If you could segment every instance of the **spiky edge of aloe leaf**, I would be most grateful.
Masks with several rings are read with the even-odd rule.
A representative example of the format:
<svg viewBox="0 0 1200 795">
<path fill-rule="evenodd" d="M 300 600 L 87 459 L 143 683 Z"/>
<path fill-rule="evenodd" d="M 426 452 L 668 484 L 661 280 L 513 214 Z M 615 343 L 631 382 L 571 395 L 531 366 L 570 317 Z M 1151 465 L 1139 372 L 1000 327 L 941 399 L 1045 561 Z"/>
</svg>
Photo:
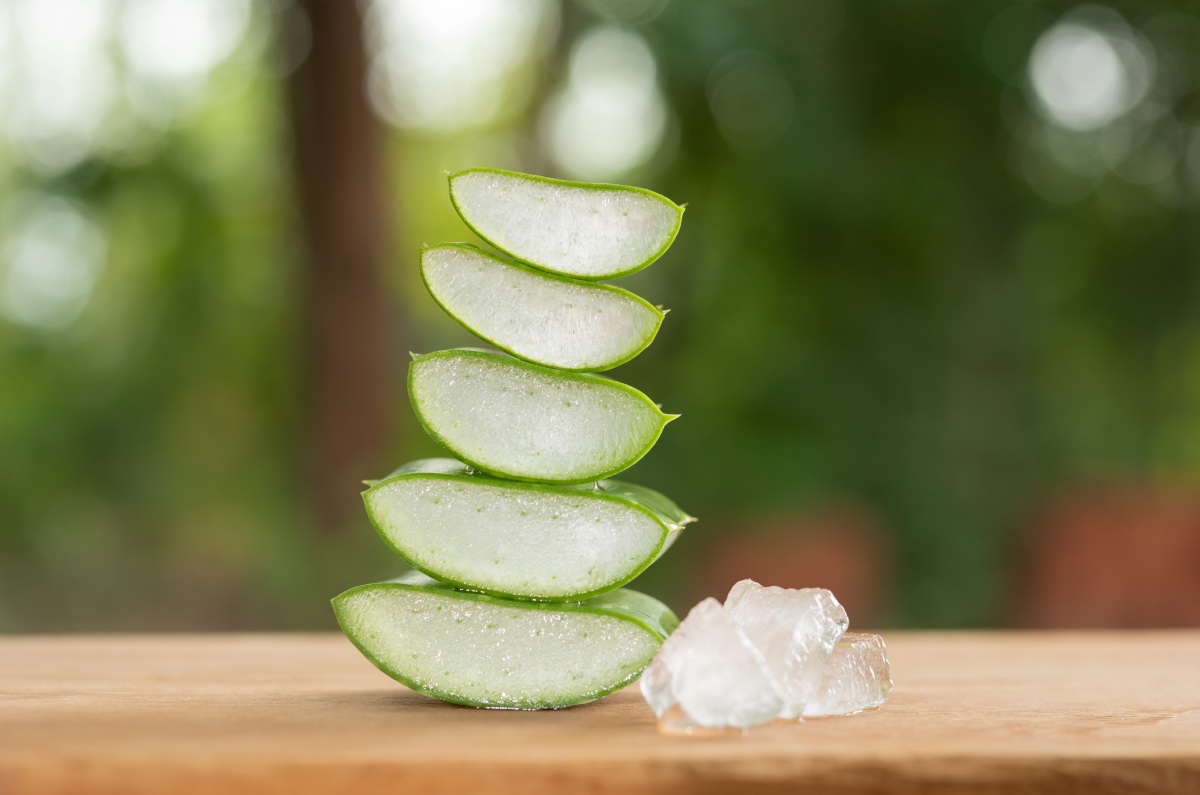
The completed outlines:
<svg viewBox="0 0 1200 795">
<path fill-rule="evenodd" d="M 415 682 L 385 664 L 369 651 L 349 629 L 341 611 L 341 602 L 352 594 L 372 589 L 412 590 L 517 609 L 592 613 L 631 622 L 647 632 L 661 644 L 680 623 L 672 611 L 660 602 L 639 592 L 622 589 L 580 603 L 528 602 L 500 599 L 483 594 L 460 591 L 421 575 L 409 576 L 395 581 L 366 584 L 349 589 L 331 600 L 336 619 L 348 639 L 379 670 L 413 690 L 447 702 L 467 706 L 497 708 L 494 704 L 482 703 Z M 525 705 L 498 708 L 527 709 L 559 709 L 599 699 L 637 680 L 654 657 L 650 655 L 641 669 L 609 687 L 573 698 L 557 701 L 530 701 Z"/>
<path fill-rule="evenodd" d="M 608 378 L 596 375 L 561 371 L 515 358 L 471 348 L 456 348 L 437 351 L 413 357 L 410 363 L 407 378 L 407 387 L 411 405 L 418 421 L 431 439 L 451 455 L 477 470 L 503 479 L 560 485 L 585 484 L 608 478 L 630 467 L 647 454 L 657 442 L 667 424 L 680 416 L 665 413 L 643 393 L 633 387 Z M 430 427 L 413 396 L 413 371 L 418 363 L 434 358 L 449 358 L 458 356 L 471 356 L 506 363 L 557 379 L 583 382 L 606 388 L 623 390 L 633 395 L 653 409 L 662 420 L 657 430 L 642 449 L 619 466 L 595 472 L 590 472 L 584 477 L 556 479 L 523 475 L 493 469 L 476 461 L 453 447 L 445 438 Z"/>
<path fill-rule="evenodd" d="M 420 274 L 428 293 L 443 311 L 463 327 L 481 339 L 521 360 L 566 372 L 594 372 L 612 369 L 633 359 L 648 347 L 654 340 L 665 317 L 664 312 L 636 294 L 615 286 L 546 271 L 516 260 L 504 259 L 491 254 L 469 243 L 443 243 L 424 247 L 420 254 Z M 640 304 L 656 316 L 657 321 L 648 336 L 632 352 L 617 360 L 593 366 L 570 368 L 552 364 L 525 356 L 481 332 L 466 322 L 447 306 L 432 288 L 426 273 L 426 254 L 431 251 L 448 248 L 463 250 L 485 257 L 504 266 L 516 268 L 539 278 L 562 282 L 586 289 L 614 293 Z"/>
<path fill-rule="evenodd" d="M 640 187 L 601 183 L 589 183 L 563 180 L 499 169 L 485 168 L 473 168 L 450 174 L 448 178 L 450 200 L 461 220 L 479 237 L 515 259 L 543 271 L 589 281 L 597 281 L 624 277 L 643 269 L 660 258 L 673 243 L 679 231 L 685 207 L 677 204 L 661 194 Z M 466 216 L 455 195 L 454 186 L 455 178 L 472 173 L 483 173 L 516 178 L 558 186 L 594 191 L 620 191 L 640 194 L 661 202 L 675 210 L 675 223 L 669 235 L 662 245 L 645 260 L 625 270 L 592 276 L 568 273 L 545 263 L 539 263 L 522 257 L 497 243 L 478 229 Z"/>
<path fill-rule="evenodd" d="M 454 588 L 513 600 L 545 602 L 577 602 L 615 590 L 633 580 L 661 556 L 678 534 L 693 518 L 679 511 L 683 519 L 677 522 L 634 499 L 599 490 L 585 489 L 575 486 L 557 486 L 498 479 L 462 473 L 408 471 L 375 483 L 362 494 L 368 518 L 379 536 L 389 549 L 413 568 Z M 380 518 L 376 516 L 369 498 L 372 493 L 398 481 L 418 478 L 478 484 L 517 491 L 541 492 L 568 497 L 580 497 L 618 504 L 635 510 L 649 517 L 662 528 L 662 533 L 654 549 L 626 576 L 612 581 L 592 590 L 553 596 L 541 596 L 489 588 L 455 579 L 419 562 L 400 548 L 383 530 Z M 658 495 L 663 500 L 670 502 L 664 495 Z"/>
</svg>

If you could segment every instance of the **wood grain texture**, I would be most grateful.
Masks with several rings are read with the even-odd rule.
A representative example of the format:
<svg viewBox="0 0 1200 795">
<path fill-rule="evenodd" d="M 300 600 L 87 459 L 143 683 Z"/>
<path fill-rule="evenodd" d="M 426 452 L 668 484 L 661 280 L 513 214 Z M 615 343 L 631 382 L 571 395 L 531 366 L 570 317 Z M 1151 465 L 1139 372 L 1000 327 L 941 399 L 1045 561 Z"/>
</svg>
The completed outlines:
<svg viewBox="0 0 1200 795">
<path fill-rule="evenodd" d="M 0 794 L 56 793 L 323 793 L 369 791 L 440 793 L 951 793 L 1200 793 L 1200 632 L 1141 633 L 888 634 L 896 686 L 891 702 L 873 714 L 764 726 L 745 735 L 692 738 L 661 735 L 635 686 L 585 707 L 538 713 L 484 711 L 441 704 L 398 686 L 360 657 L 342 636 L 328 635 L 0 637 Z"/>
</svg>

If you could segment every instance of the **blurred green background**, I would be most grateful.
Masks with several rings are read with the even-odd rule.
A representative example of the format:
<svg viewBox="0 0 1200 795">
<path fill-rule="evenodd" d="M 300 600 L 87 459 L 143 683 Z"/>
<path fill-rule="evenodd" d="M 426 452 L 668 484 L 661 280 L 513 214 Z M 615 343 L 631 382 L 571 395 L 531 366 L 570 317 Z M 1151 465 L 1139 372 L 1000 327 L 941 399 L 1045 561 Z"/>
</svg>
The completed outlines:
<svg viewBox="0 0 1200 795">
<path fill-rule="evenodd" d="M 436 450 L 413 420 L 402 384 L 408 354 L 475 342 L 437 309 L 420 284 L 415 253 L 420 243 L 474 239 L 449 206 L 444 172 L 479 165 L 646 186 L 689 206 L 678 242 L 658 263 L 621 284 L 672 310 L 654 346 L 613 373 L 684 416 L 626 477 L 664 491 L 702 521 L 637 583 L 680 610 L 748 575 L 772 584 L 833 587 L 857 624 L 934 627 L 1200 625 L 1200 225 L 1200 22 L 1189 4 L 798 0 L 390 0 L 336 3 L 264 0 L 0 0 L 0 631 L 334 627 L 327 600 L 341 589 L 399 571 L 358 506 L 359 481 Z"/>
</svg>

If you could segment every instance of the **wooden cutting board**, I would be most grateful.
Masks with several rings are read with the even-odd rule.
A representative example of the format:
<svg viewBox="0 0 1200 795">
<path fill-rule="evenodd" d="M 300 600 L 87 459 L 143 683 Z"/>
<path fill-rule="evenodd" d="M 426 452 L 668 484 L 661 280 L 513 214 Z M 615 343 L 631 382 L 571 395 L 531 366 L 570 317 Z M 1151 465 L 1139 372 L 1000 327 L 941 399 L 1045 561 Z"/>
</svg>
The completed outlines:
<svg viewBox="0 0 1200 795">
<path fill-rule="evenodd" d="M 662 735 L 634 686 L 594 704 L 557 712 L 484 711 L 445 705 L 404 689 L 374 669 L 339 635 L 183 635 L 0 637 L 0 794 L 47 793 L 422 793 L 785 793 L 1200 793 L 1200 632 L 1141 633 L 888 634 L 896 687 L 890 703 L 875 713 L 794 723 L 780 722 L 742 734 L 700 738 Z"/>
</svg>

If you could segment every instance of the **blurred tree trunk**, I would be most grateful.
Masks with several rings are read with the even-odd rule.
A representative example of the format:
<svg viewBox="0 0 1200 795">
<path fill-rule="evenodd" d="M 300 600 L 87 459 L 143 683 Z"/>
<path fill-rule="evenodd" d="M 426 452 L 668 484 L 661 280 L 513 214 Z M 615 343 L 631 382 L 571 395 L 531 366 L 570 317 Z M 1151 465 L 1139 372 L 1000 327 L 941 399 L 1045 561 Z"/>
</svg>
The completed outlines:
<svg viewBox="0 0 1200 795">
<path fill-rule="evenodd" d="M 291 107 L 307 269 L 304 284 L 306 304 L 304 356 L 308 381 L 309 494 L 317 518 L 328 531 L 340 529 L 362 508 L 358 495 L 360 480 L 376 475 L 390 437 L 388 401 L 392 364 L 388 299 L 381 266 L 386 249 L 382 135 L 365 95 L 366 58 L 358 3 L 353 0 L 300 0 L 311 21 L 311 50 L 292 78 Z"/>
</svg>

